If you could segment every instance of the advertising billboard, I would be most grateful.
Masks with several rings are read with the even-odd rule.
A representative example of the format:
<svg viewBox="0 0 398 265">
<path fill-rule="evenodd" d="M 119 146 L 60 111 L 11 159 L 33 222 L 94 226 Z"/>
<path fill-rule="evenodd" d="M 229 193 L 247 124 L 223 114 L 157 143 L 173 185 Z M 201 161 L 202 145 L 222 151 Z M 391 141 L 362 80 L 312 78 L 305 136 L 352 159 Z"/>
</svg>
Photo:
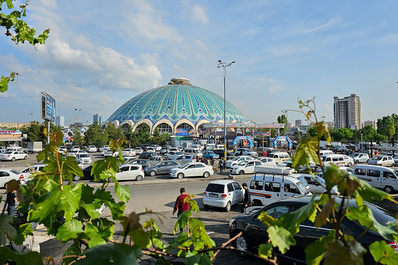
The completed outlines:
<svg viewBox="0 0 398 265">
<path fill-rule="evenodd" d="M 47 120 L 53 122 L 55 122 L 56 116 L 56 106 L 55 99 L 51 96 L 45 92 L 42 92 L 41 109 L 41 115 L 42 119 Z"/>
</svg>

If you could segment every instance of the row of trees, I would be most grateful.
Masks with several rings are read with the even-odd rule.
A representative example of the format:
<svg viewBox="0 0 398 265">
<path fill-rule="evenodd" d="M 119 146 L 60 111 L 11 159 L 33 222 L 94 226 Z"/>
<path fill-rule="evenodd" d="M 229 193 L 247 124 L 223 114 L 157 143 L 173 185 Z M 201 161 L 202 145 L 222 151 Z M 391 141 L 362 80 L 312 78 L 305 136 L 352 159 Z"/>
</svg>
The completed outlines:
<svg viewBox="0 0 398 265">
<path fill-rule="evenodd" d="M 98 147 L 100 146 L 107 145 L 111 140 L 124 139 L 124 146 L 137 146 L 148 143 L 161 145 L 165 144 L 167 140 L 169 140 L 169 134 L 161 134 L 156 128 L 152 136 L 149 131 L 149 127 L 145 124 L 141 126 L 133 133 L 131 126 L 125 127 L 115 127 L 115 125 L 111 123 L 107 123 L 101 126 L 97 123 L 88 126 L 88 128 L 83 134 L 79 129 L 75 128 L 71 137 L 73 140 L 73 145 L 94 145 Z M 47 140 L 46 136 L 45 136 L 47 128 L 47 123 L 40 123 L 34 120 L 30 125 L 21 129 L 22 133 L 27 135 L 27 141 L 39 141 L 46 142 Z M 51 124 L 51 132 L 62 132 L 61 128 Z"/>
</svg>

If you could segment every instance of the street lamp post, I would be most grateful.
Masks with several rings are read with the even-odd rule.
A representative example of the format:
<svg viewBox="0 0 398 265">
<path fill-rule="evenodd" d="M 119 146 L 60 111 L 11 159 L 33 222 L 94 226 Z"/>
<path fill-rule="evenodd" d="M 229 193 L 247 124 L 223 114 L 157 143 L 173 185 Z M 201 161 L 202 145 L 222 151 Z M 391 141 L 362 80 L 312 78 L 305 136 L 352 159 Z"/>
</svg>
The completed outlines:
<svg viewBox="0 0 398 265">
<path fill-rule="evenodd" d="M 218 60 L 218 63 L 217 68 L 223 68 L 223 75 L 224 73 L 223 83 L 224 87 L 223 85 L 224 91 L 223 89 L 224 95 L 224 118 L 223 116 L 224 124 L 224 160 L 225 162 L 227 157 L 227 153 L 226 134 L 226 68 L 232 65 L 236 61 L 233 61 L 229 63 L 223 62 L 220 60 Z"/>
<path fill-rule="evenodd" d="M 77 122 L 76 117 L 76 113 L 77 111 L 81 111 L 81 109 L 75 108 L 74 111 L 74 121 L 75 125 Z"/>
</svg>

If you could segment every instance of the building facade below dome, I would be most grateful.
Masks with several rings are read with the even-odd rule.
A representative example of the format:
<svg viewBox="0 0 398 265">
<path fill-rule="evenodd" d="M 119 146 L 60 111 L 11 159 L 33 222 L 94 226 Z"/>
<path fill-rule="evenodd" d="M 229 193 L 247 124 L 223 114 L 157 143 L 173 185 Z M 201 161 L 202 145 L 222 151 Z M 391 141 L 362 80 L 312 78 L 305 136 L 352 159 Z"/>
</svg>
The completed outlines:
<svg viewBox="0 0 398 265">
<path fill-rule="evenodd" d="M 188 79 L 183 78 L 179 79 L 173 78 L 168 85 L 152 89 L 144 92 L 131 99 L 124 104 L 109 117 L 108 122 L 112 122 L 119 126 L 130 125 L 134 132 L 140 125 L 145 124 L 149 126 L 151 133 L 157 128 L 162 132 L 166 132 L 174 135 L 185 131 L 187 133 L 191 135 L 197 135 L 200 130 L 202 125 L 208 123 L 223 123 L 224 109 L 224 101 L 222 97 L 210 91 L 191 85 Z M 227 101 L 226 104 L 226 121 L 229 123 L 244 123 L 248 121 L 245 117 L 237 108 Z"/>
</svg>

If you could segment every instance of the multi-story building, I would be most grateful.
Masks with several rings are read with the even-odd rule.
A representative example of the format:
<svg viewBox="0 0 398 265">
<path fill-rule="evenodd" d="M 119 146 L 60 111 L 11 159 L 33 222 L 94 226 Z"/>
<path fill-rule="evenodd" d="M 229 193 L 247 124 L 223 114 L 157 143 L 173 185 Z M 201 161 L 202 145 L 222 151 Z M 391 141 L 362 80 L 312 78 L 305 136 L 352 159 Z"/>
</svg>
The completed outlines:
<svg viewBox="0 0 398 265">
<path fill-rule="evenodd" d="M 350 94 L 352 95 L 342 98 L 334 97 L 334 128 L 342 128 L 359 129 L 363 128 L 362 127 L 361 102 L 360 97 L 355 94 Z"/>
<path fill-rule="evenodd" d="M 370 125 L 374 127 L 373 128 L 377 130 L 377 121 L 373 121 L 369 120 L 368 121 L 364 121 L 363 123 L 363 127 Z"/>
<path fill-rule="evenodd" d="M 295 125 L 296 127 L 300 127 L 302 124 L 302 120 L 298 120 L 300 119 L 296 120 L 295 121 Z"/>
<path fill-rule="evenodd" d="M 64 127 L 65 125 L 64 116 L 57 116 L 56 119 L 56 126 Z"/>
<path fill-rule="evenodd" d="M 100 126 L 101 125 L 102 119 L 102 118 L 99 114 L 95 114 L 94 116 L 93 114 L 93 123 L 97 122 Z"/>
</svg>

